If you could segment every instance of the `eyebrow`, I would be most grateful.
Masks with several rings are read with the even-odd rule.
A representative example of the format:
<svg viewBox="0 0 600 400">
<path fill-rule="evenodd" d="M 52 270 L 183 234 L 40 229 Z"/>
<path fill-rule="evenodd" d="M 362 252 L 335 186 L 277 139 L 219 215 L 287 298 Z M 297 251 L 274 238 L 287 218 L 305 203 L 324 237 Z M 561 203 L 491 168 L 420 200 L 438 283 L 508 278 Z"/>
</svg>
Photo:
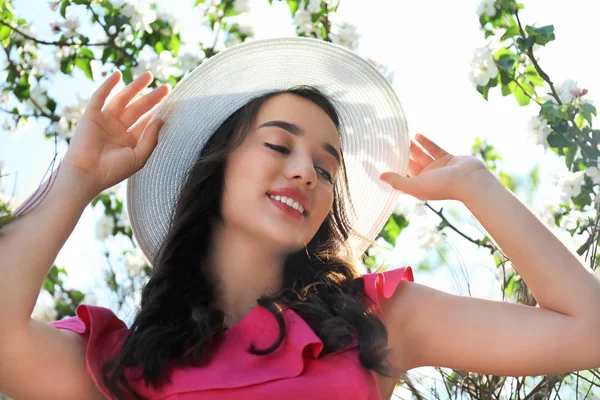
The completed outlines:
<svg viewBox="0 0 600 400">
<path fill-rule="evenodd" d="M 265 127 L 273 126 L 281 128 L 297 136 L 301 136 L 305 133 L 300 127 L 292 123 L 287 122 L 283 121 L 275 121 L 271 121 L 261 124 L 258 129 Z M 322 148 L 333 156 L 337 161 L 340 165 L 340 156 L 338 152 L 335 147 L 328 143 L 324 143 Z"/>
</svg>

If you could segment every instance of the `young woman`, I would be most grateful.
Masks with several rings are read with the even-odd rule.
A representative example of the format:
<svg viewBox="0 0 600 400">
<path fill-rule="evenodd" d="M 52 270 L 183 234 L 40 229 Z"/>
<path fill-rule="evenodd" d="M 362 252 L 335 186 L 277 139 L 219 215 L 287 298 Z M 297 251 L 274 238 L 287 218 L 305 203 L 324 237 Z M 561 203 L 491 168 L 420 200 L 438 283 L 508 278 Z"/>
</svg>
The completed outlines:
<svg viewBox="0 0 600 400">
<path fill-rule="evenodd" d="M 171 91 L 164 86 L 133 100 L 152 80 L 151 74 L 145 72 L 110 100 L 106 100 L 121 76 L 113 73 L 92 96 L 54 180 L 37 206 L 2 228 L 0 239 L 0 391 L 15 399 L 91 399 L 98 398 L 201 399 L 333 398 L 388 399 L 402 373 L 419 366 L 432 365 L 498 375 L 539 375 L 599 367 L 600 283 L 556 237 L 473 156 L 452 156 L 421 134 L 409 143 L 402 109 L 389 83 L 367 62 L 338 46 L 310 39 L 293 38 L 250 42 L 226 50 L 195 69 Z M 361 276 L 354 265 L 389 217 L 400 191 L 422 199 L 451 199 L 463 201 L 508 255 L 539 302 L 539 308 L 452 295 L 415 283 L 410 266 Z M 143 292 L 140 309 L 130 328 L 107 308 L 79 305 L 76 317 L 48 324 L 29 319 L 44 277 L 85 207 L 100 192 L 128 178 L 128 211 L 138 244 L 154 266 Z"/>
</svg>

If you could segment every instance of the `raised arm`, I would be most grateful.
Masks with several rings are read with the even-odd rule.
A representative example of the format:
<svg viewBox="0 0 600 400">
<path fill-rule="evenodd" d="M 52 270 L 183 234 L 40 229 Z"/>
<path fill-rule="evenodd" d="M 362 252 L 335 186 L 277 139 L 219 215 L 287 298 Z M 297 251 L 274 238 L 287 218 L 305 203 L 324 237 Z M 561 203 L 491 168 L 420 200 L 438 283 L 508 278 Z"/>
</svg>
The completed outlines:
<svg viewBox="0 0 600 400">
<path fill-rule="evenodd" d="M 452 156 L 424 137 L 418 135 L 417 139 L 428 152 L 423 151 L 417 144 L 411 145 L 411 158 L 410 177 L 401 177 L 394 174 L 384 175 L 395 188 L 423 199 L 453 199 L 462 201 L 474 214 L 511 260 L 537 300 L 539 307 L 453 295 L 418 284 L 401 282 L 394 294 L 382 307 L 396 350 L 396 361 L 404 370 L 426 365 L 440 366 L 488 374 L 518 376 L 560 373 L 600 367 L 600 347 L 597 340 L 600 335 L 600 281 L 516 196 L 503 186 L 481 162 L 473 157 Z"/>
<path fill-rule="evenodd" d="M 117 95 L 104 107 L 105 100 L 120 78 L 119 72 L 107 79 L 93 95 L 72 139 L 69 149 L 52 179 L 45 182 L 20 208 L 28 206 L 28 211 L 2 227 L 0 231 L 0 392 L 17 399 L 41 398 L 48 399 L 61 399 L 102 398 L 86 370 L 85 355 L 86 337 L 66 330 L 61 330 L 30 318 L 42 284 L 55 258 L 74 228 L 86 206 L 101 191 L 118 183 L 142 168 L 156 144 L 160 121 L 145 127 L 152 113 L 146 113 L 169 93 L 162 87 L 136 100 L 125 109 L 134 96 L 151 82 L 151 74 L 145 73 Z M 45 193 L 40 201 L 39 193 Z"/>
</svg>

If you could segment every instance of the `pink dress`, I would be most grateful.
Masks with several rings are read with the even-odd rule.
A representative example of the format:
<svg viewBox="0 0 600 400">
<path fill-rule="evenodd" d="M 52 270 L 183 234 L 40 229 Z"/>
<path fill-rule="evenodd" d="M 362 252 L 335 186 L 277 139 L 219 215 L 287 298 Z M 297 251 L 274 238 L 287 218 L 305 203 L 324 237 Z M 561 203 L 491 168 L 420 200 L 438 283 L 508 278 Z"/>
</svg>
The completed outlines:
<svg viewBox="0 0 600 400">
<path fill-rule="evenodd" d="M 157 390 L 145 386 L 143 380 L 133 379 L 133 375 L 127 375 L 131 386 L 147 399 L 158 400 L 211 400 L 234 399 L 257 400 L 261 399 L 310 400 L 352 399 L 381 400 L 375 372 L 364 368 L 358 358 L 358 344 L 357 340 L 345 349 L 319 357 L 324 345 L 305 321 L 292 310 L 284 309 L 283 315 L 287 330 L 285 338 L 278 349 L 268 355 L 258 356 L 245 352 L 252 340 L 259 349 L 271 346 L 278 336 L 279 329 L 275 320 L 267 310 L 257 305 L 236 325 L 222 333 L 223 337 L 214 352 L 209 366 L 200 367 L 174 368 L 170 371 L 171 382 Z M 86 365 L 97 386 L 107 398 L 111 398 L 103 384 L 100 371 L 102 363 L 107 357 L 116 353 L 120 343 L 128 331 L 126 324 L 107 308 L 85 305 L 79 305 L 76 311 L 77 316 L 50 323 L 54 327 L 73 331 L 85 335 L 88 339 L 86 354 Z M 379 302 L 382 297 L 390 298 L 401 280 L 414 281 L 411 266 L 363 275 L 365 293 L 378 304 L 374 312 L 380 316 Z"/>
</svg>

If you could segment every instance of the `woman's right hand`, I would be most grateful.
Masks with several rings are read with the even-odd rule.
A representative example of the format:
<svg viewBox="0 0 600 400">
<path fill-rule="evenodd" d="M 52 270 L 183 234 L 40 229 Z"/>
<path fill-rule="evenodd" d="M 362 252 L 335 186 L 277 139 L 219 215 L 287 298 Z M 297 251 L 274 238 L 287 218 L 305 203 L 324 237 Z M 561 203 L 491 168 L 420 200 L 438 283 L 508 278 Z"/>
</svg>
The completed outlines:
<svg viewBox="0 0 600 400">
<path fill-rule="evenodd" d="M 163 85 L 130 103 L 135 96 L 152 82 L 153 77 L 150 72 L 145 72 L 133 81 L 117 94 L 105 105 L 106 99 L 121 79 L 121 72 L 117 71 L 107 78 L 93 94 L 78 124 L 67 151 L 61 162 L 81 171 L 91 179 L 92 187 L 99 193 L 128 178 L 144 166 L 158 142 L 158 133 L 164 121 L 154 120 L 152 124 L 147 124 L 154 111 L 148 112 L 166 97 L 170 91 L 170 86 Z"/>
</svg>

